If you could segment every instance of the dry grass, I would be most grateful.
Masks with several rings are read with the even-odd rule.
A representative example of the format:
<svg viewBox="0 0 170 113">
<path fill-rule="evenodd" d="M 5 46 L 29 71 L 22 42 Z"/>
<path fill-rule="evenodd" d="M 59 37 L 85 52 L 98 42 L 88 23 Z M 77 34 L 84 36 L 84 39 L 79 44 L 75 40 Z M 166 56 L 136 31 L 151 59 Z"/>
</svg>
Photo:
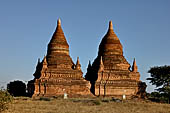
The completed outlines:
<svg viewBox="0 0 170 113">
<path fill-rule="evenodd" d="M 9 105 L 9 109 L 8 110 L 3 112 L 4 113 L 170 113 L 170 105 L 166 104 L 153 103 L 149 102 L 140 102 L 134 101 L 118 102 L 108 101 L 104 101 L 97 99 L 66 99 L 68 100 L 60 99 L 51 99 L 53 100 L 45 99 L 39 100 L 27 99 L 19 98 L 21 99 L 16 99 Z"/>
</svg>

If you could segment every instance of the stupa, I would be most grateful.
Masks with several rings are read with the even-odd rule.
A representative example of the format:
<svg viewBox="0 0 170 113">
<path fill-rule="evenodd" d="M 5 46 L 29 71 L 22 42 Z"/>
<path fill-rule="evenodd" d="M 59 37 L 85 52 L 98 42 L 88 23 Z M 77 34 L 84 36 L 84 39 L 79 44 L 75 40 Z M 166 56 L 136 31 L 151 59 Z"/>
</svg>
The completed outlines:
<svg viewBox="0 0 170 113">
<path fill-rule="evenodd" d="M 69 46 L 63 32 L 60 19 L 57 22 L 57 27 L 48 45 L 47 54 L 43 59 L 42 61 L 38 60 L 38 62 L 35 73 L 34 74 L 34 80 L 28 82 L 28 91 L 35 96 L 57 96 L 65 94 L 68 94 L 69 97 L 82 96 L 86 96 L 91 95 L 90 88 L 90 83 L 84 79 L 82 75 L 83 75 L 81 68 L 80 62 L 78 57 L 75 65 L 69 54 Z"/>
<path fill-rule="evenodd" d="M 123 49 L 122 44 L 121 44 L 119 39 L 115 33 L 113 29 L 112 21 L 110 21 L 109 24 L 109 28 L 106 34 L 103 38 L 99 46 L 98 56 L 97 57 L 92 64 L 92 66 L 90 62 L 89 63 L 85 77 L 86 80 L 90 81 L 91 85 L 91 91 L 94 95 L 99 96 L 111 96 L 121 98 L 123 95 L 127 97 L 125 98 L 130 98 L 134 96 L 143 97 L 145 94 L 146 83 L 140 81 L 140 74 L 137 67 L 135 59 L 134 60 L 132 67 L 131 66 L 127 61 L 123 55 Z"/>
</svg>

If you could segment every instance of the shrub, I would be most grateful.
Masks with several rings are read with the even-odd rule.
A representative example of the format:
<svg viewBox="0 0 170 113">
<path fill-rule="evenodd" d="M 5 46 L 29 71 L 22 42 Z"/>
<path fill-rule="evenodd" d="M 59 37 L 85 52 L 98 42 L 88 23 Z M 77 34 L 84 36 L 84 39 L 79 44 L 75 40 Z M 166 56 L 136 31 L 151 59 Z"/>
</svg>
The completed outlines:
<svg viewBox="0 0 170 113">
<path fill-rule="evenodd" d="M 109 103 L 111 101 L 108 99 L 102 99 L 102 102 L 105 102 Z"/>
<path fill-rule="evenodd" d="M 5 110 L 8 109 L 8 103 L 12 101 L 12 97 L 6 90 L 0 89 L 0 112 Z"/>
<path fill-rule="evenodd" d="M 45 97 L 40 97 L 40 100 L 46 101 L 50 101 L 52 99 Z"/>
<path fill-rule="evenodd" d="M 150 93 L 147 94 L 148 99 L 154 102 L 168 103 L 169 99 L 169 97 L 166 97 L 168 96 L 163 93 L 155 92 L 151 92 L 153 93 L 148 94 Z"/>
<path fill-rule="evenodd" d="M 94 100 L 93 103 L 96 105 L 100 105 L 101 103 L 101 101 L 97 99 L 98 100 Z"/>
</svg>

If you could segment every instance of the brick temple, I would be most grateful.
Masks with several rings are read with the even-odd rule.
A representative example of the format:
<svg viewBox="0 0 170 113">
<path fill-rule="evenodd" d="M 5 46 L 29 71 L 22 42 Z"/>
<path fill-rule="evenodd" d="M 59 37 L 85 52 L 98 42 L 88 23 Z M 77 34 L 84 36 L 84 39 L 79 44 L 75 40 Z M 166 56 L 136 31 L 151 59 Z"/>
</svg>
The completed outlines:
<svg viewBox="0 0 170 113">
<path fill-rule="evenodd" d="M 97 57 L 92 64 L 89 62 L 88 68 L 85 77 L 86 80 L 90 81 L 91 85 L 91 89 L 90 89 L 93 94 L 97 96 L 107 96 L 122 97 L 122 95 L 124 95 L 128 98 L 135 96 L 140 97 L 144 97 L 145 95 L 146 84 L 145 83 L 140 81 L 140 74 L 137 67 L 135 59 L 134 59 L 132 67 L 130 64 L 129 64 L 123 55 L 123 49 L 122 44 L 121 44 L 119 39 L 115 33 L 113 29 L 112 23 L 110 20 L 108 30 L 106 34 L 103 38 L 99 46 L 98 56 Z"/>
<path fill-rule="evenodd" d="M 57 96 L 62 95 L 65 93 L 67 93 L 69 97 L 84 96 L 92 95 L 90 91 L 90 82 L 85 80 L 83 77 L 83 73 L 82 72 L 80 63 L 78 57 L 75 65 L 69 54 L 69 46 L 63 32 L 60 19 L 57 22 L 57 27 L 48 45 L 47 54 L 43 59 L 42 61 L 38 60 L 38 62 L 35 73 L 34 74 L 34 80 L 29 81 L 28 86 L 28 91 L 31 95 L 36 96 Z"/>
<path fill-rule="evenodd" d="M 77 58 L 77 62 L 74 64 L 69 54 L 69 46 L 63 32 L 61 25 L 61 21 L 59 19 L 57 22 L 57 27 L 48 45 L 47 51 L 47 55 L 43 59 L 41 62 L 39 58 L 34 75 L 34 79 L 28 82 L 28 93 L 32 96 L 49 96 L 49 97 L 62 95 L 65 93 L 67 93 L 69 97 L 78 97 L 82 96 L 86 97 L 95 95 L 96 96 L 107 96 L 118 97 L 126 96 L 126 98 L 137 97 L 141 98 L 145 97 L 145 93 L 146 85 L 145 83 L 140 81 L 140 74 L 137 67 L 135 59 L 134 60 L 132 66 L 129 64 L 123 55 L 123 48 L 118 37 L 116 35 L 113 29 L 112 22 L 110 21 L 108 30 L 106 34 L 103 38 L 99 46 L 98 56 L 97 57 L 92 64 L 89 62 L 86 75 L 84 80 L 83 75 L 80 63 L 79 58 Z"/>
</svg>

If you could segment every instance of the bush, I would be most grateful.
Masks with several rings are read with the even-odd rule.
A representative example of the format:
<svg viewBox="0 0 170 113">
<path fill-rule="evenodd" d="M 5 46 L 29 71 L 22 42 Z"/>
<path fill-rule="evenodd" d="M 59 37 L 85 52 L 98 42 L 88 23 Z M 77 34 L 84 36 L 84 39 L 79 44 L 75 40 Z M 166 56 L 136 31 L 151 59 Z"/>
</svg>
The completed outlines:
<svg viewBox="0 0 170 113">
<path fill-rule="evenodd" d="M 97 99 L 98 100 L 94 100 L 93 103 L 96 105 L 100 105 L 101 103 L 101 101 Z"/>
<path fill-rule="evenodd" d="M 168 103 L 169 98 L 167 97 L 168 96 L 163 93 L 155 92 L 151 92 L 153 93 L 148 94 L 150 93 L 147 94 L 148 99 L 154 102 L 158 102 L 161 103 L 159 102 L 164 103 Z"/>
<path fill-rule="evenodd" d="M 109 103 L 111 101 L 108 99 L 102 99 L 102 102 L 105 102 Z"/>
<path fill-rule="evenodd" d="M 45 97 L 40 97 L 40 100 L 46 101 L 50 101 L 52 99 Z"/>
<path fill-rule="evenodd" d="M 8 109 L 8 103 L 12 101 L 12 97 L 6 90 L 0 89 L 0 112 L 5 110 Z"/>
</svg>

